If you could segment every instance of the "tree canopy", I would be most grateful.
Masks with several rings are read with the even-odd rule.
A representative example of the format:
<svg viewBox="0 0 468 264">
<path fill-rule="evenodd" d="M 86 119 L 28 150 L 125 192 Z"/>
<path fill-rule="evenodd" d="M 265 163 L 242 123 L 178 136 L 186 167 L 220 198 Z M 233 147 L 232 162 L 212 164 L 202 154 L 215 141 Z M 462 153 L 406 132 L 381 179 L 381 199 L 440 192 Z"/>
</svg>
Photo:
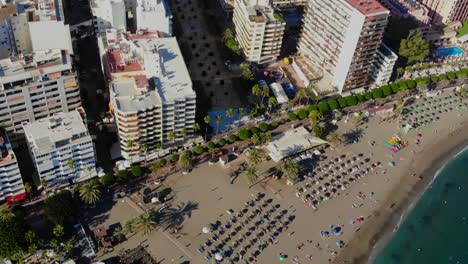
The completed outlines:
<svg viewBox="0 0 468 264">
<path fill-rule="evenodd" d="M 74 219 L 78 216 L 79 206 L 77 201 L 69 190 L 62 190 L 56 194 L 45 199 L 44 202 L 44 211 L 49 221 L 55 224 L 65 225 L 65 223 L 69 223 L 74 222 Z"/>
<path fill-rule="evenodd" d="M 402 39 L 400 45 L 399 51 L 399 55 L 400 55 L 408 59 L 408 63 L 412 63 L 420 61 L 430 54 L 430 45 L 428 41 L 424 39 L 420 30 L 415 30 L 410 33 L 406 39 Z"/>
</svg>

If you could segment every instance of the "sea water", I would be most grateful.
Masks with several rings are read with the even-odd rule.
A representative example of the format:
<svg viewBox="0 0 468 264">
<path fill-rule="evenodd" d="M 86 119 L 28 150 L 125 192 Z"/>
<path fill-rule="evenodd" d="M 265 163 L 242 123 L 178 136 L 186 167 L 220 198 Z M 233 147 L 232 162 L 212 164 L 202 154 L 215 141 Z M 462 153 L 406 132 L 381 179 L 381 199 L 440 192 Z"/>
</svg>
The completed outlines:
<svg viewBox="0 0 468 264">
<path fill-rule="evenodd" d="M 387 245 L 377 256 L 372 264 L 448 264 L 452 263 L 463 264 L 468 264 L 468 152 L 466 148 L 440 170 L 437 177 L 421 198 L 413 209 L 403 221 Z"/>
</svg>

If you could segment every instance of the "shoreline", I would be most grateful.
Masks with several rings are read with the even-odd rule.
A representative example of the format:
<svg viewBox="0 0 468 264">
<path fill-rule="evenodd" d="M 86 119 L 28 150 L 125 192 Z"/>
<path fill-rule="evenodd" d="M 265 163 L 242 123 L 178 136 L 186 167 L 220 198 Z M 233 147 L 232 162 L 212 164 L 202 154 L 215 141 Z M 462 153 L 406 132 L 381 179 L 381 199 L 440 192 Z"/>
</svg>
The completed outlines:
<svg viewBox="0 0 468 264">
<path fill-rule="evenodd" d="M 406 218 L 420 199 L 436 178 L 440 171 L 452 159 L 459 153 L 468 148 L 468 134 L 462 132 L 468 131 L 468 121 L 464 121 L 453 131 L 445 134 L 443 139 L 425 145 L 422 149 L 417 152 L 418 157 L 411 164 L 407 166 L 407 172 L 403 175 L 399 184 L 395 185 L 391 192 L 392 195 L 378 208 L 373 213 L 367 224 L 357 231 L 343 252 L 342 251 L 332 263 L 366 263 L 371 264 L 377 256 L 385 247 L 398 229 L 400 225 Z M 423 178 L 414 183 L 415 179 L 412 175 Z"/>
</svg>

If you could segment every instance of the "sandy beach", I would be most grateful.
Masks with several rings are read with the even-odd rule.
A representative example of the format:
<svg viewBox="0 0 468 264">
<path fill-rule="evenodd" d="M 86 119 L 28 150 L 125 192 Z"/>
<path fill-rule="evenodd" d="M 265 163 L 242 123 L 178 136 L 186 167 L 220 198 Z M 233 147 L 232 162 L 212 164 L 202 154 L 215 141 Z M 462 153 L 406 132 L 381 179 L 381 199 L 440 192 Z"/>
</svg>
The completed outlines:
<svg viewBox="0 0 468 264">
<path fill-rule="evenodd" d="M 412 162 L 404 167 L 405 172 L 400 177 L 400 182 L 396 184 L 380 207 L 373 213 L 371 219 L 359 230 L 340 255 L 335 259 L 333 263 L 371 263 L 373 258 L 386 244 L 400 223 L 409 212 L 424 192 L 432 182 L 438 170 L 446 164 L 456 154 L 468 146 L 468 120 L 456 125 L 451 124 L 454 130 L 440 129 L 440 132 L 429 137 L 430 142 L 420 149 L 416 158 L 412 159 Z"/>
<path fill-rule="evenodd" d="M 180 230 L 175 234 L 161 230 L 145 238 L 136 235 L 129 237 L 127 241 L 115 247 L 114 253 L 104 254 L 102 259 L 127 248 L 132 248 L 143 241 L 150 251 L 163 263 L 212 263 L 207 259 L 207 250 L 212 250 L 214 246 L 206 246 L 207 241 L 212 240 L 215 232 L 207 234 L 201 232 L 202 228 L 212 223 L 219 222 L 224 226 L 234 216 L 227 212 L 231 208 L 236 215 L 258 193 L 264 193 L 272 205 L 278 205 L 277 211 L 287 211 L 285 218 L 293 217 L 267 247 L 262 249 L 253 262 L 246 259 L 232 263 L 280 263 L 279 256 L 284 256 L 283 263 L 303 264 L 308 263 L 366 263 L 375 244 L 380 240 L 382 245 L 391 234 L 402 214 L 415 201 L 430 182 L 437 169 L 455 152 L 468 142 L 468 109 L 440 113 L 438 120 L 417 129 L 405 133 L 399 128 L 397 120 L 384 121 L 377 117 L 371 118 L 363 125 L 357 127 L 351 122 L 338 121 L 338 132 L 343 134 L 359 130 L 360 137 L 357 142 L 340 146 L 335 149 L 328 148 L 323 155 L 325 159 L 318 164 L 304 165 L 306 172 L 317 172 L 321 178 L 324 173 L 315 168 L 339 157 L 349 161 L 361 154 L 364 157 L 350 167 L 369 159 L 362 169 L 378 162 L 380 164 L 348 186 L 345 190 L 338 190 L 335 196 L 319 204 L 316 211 L 305 204 L 302 197 L 296 197 L 297 191 L 312 180 L 307 178 L 293 186 L 287 186 L 284 179 L 278 180 L 266 176 L 268 170 L 278 164 L 272 161 L 264 162 L 257 167 L 261 181 L 250 187 L 241 175 L 232 185 L 229 181 L 230 174 L 245 158 L 240 157 L 228 166 L 202 164 L 186 175 L 179 173 L 170 176 L 164 183 L 164 187 L 170 187 L 176 195 L 171 202 L 174 207 L 192 202 L 197 205 L 184 220 Z M 91 223 L 109 226 L 124 222 L 130 218 L 128 214 L 123 215 L 119 212 L 133 210 L 123 201 L 115 200 L 109 202 L 111 210 L 99 215 L 90 214 Z M 395 134 L 399 134 L 409 145 L 397 153 L 392 153 L 384 143 Z M 235 255 L 246 248 L 246 243 L 254 243 L 250 253 L 271 236 L 267 231 L 267 235 L 254 242 L 249 239 L 236 248 Z M 246 234 L 248 227 L 257 225 L 251 221 L 227 242 L 225 248 L 233 247 L 233 242 Z M 342 228 L 339 235 L 321 236 L 321 231 L 330 230 L 332 226 Z M 414 144 L 418 134 L 422 134 L 419 144 Z M 351 167 L 338 171 L 335 175 L 341 175 Z M 255 230 L 266 229 L 268 221 Z M 341 240 L 344 244 L 343 248 L 337 245 Z"/>
</svg>

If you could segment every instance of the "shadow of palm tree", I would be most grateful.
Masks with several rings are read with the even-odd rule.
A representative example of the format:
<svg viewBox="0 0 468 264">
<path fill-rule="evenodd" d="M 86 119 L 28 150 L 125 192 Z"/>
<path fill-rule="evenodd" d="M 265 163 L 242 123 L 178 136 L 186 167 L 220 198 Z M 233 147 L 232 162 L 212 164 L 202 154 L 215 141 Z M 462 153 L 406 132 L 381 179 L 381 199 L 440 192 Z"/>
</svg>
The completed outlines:
<svg viewBox="0 0 468 264">
<path fill-rule="evenodd" d="M 343 142 L 346 144 L 352 144 L 357 142 L 362 138 L 364 134 L 364 130 L 360 128 L 356 128 L 356 129 L 349 131 L 343 134 Z"/>
<path fill-rule="evenodd" d="M 157 217 L 157 221 L 161 227 L 165 230 L 170 229 L 175 230 L 179 228 L 183 224 L 186 219 L 191 217 L 193 210 L 198 210 L 198 203 L 190 201 L 186 203 L 179 203 L 176 207 L 168 208 L 158 213 Z"/>
</svg>

